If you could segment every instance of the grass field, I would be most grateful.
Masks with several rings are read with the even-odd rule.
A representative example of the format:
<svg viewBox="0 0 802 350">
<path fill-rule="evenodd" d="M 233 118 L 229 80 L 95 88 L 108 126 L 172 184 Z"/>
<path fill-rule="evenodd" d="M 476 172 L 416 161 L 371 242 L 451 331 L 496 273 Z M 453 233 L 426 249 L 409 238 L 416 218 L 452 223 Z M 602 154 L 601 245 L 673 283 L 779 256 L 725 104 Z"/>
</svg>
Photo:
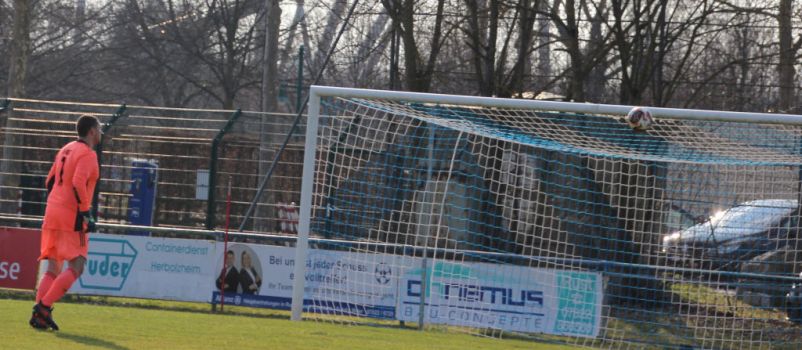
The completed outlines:
<svg viewBox="0 0 802 350">
<path fill-rule="evenodd" d="M 132 300 L 113 298 L 82 298 L 57 304 L 53 315 L 61 328 L 59 332 L 34 330 L 28 324 L 32 301 L 0 294 L 0 349 L 243 349 L 379 349 L 384 350 L 399 349 L 543 349 L 547 350 L 568 349 L 573 347 L 518 340 L 503 340 L 478 337 L 465 334 L 430 331 L 422 332 L 394 327 L 347 326 L 337 324 L 316 322 L 291 322 L 285 313 L 260 310 L 234 308 L 223 314 L 210 312 L 208 305 L 201 304 Z"/>
<path fill-rule="evenodd" d="M 348 349 L 455 349 L 524 349 L 565 350 L 578 348 L 554 343 L 566 339 L 541 335 L 534 340 L 486 338 L 463 333 L 457 329 L 433 328 L 423 332 L 388 321 L 376 326 L 352 326 L 329 322 L 291 322 L 286 311 L 226 306 L 226 313 L 212 313 L 209 304 L 107 297 L 93 297 L 69 295 L 56 308 L 54 315 L 62 330 L 58 332 L 34 330 L 28 326 L 33 297 L 32 293 L 0 289 L 0 349 L 41 349 L 44 343 L 48 349 L 321 349 L 327 350 Z M 752 307 L 714 290 L 690 284 L 674 284 L 672 290 L 688 310 L 683 313 L 673 313 L 669 310 L 655 310 L 621 309 L 612 314 L 606 325 L 606 340 L 598 340 L 589 344 L 601 348 L 639 348 L 660 350 L 685 345 L 691 348 L 727 348 L 797 350 L 802 342 L 802 329 L 785 321 L 783 312 Z M 750 330 L 760 337 L 769 337 L 773 343 L 762 342 L 752 345 L 733 343 L 734 339 L 749 339 Z M 726 314 L 752 321 L 746 325 L 730 319 Z M 639 345 L 620 343 L 625 339 Z M 702 334 L 696 326 L 705 329 Z"/>
</svg>

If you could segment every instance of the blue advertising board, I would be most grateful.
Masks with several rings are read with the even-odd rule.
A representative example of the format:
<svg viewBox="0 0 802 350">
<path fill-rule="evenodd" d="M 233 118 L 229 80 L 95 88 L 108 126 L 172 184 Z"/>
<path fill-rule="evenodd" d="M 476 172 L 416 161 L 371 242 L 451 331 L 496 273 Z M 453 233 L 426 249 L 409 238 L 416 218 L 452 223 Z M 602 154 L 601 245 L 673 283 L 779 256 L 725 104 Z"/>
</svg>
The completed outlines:
<svg viewBox="0 0 802 350">
<path fill-rule="evenodd" d="M 128 220 L 131 224 L 149 226 L 153 225 L 153 215 L 154 213 L 158 179 L 158 165 L 155 161 L 141 160 L 135 160 L 132 162 L 130 196 L 128 203 Z M 134 231 L 129 234 L 149 236 L 151 233 L 147 231 Z"/>
</svg>

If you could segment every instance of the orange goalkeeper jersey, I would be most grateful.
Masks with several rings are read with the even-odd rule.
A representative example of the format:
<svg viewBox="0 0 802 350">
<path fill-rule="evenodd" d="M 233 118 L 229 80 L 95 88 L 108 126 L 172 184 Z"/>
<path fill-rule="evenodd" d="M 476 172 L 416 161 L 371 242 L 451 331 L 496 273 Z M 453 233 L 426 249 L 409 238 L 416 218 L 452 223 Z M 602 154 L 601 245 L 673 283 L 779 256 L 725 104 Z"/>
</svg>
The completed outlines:
<svg viewBox="0 0 802 350">
<path fill-rule="evenodd" d="M 62 231 L 83 231 L 82 220 L 77 220 L 79 213 L 90 210 L 96 184 L 99 177 L 99 167 L 96 153 L 85 143 L 79 140 L 68 143 L 59 151 L 47 177 L 46 184 L 49 192 L 43 225 L 43 229 Z"/>
</svg>

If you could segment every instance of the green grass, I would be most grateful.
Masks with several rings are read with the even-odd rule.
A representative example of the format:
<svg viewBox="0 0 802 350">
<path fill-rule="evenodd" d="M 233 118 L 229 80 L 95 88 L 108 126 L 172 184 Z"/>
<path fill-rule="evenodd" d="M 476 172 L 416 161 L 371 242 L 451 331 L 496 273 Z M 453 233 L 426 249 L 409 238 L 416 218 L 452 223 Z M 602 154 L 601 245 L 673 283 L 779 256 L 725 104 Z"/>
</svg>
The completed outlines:
<svg viewBox="0 0 802 350">
<path fill-rule="evenodd" d="M 681 300 L 685 305 L 696 307 L 694 314 L 707 314 L 707 318 L 699 318 L 689 317 L 685 321 L 687 327 L 703 329 L 702 338 L 711 339 L 730 339 L 749 338 L 762 334 L 773 341 L 770 348 L 780 350 L 791 349 L 798 350 L 802 341 L 802 327 L 791 323 L 786 320 L 786 312 L 773 308 L 765 308 L 753 306 L 739 300 L 734 296 L 703 285 L 684 283 L 674 283 L 671 289 Z M 750 347 L 741 344 L 744 349 L 762 349 L 766 346 L 758 345 Z"/>
<path fill-rule="evenodd" d="M 552 350 L 577 348 L 558 344 L 577 340 L 545 335 L 527 335 L 537 338 L 514 338 L 522 335 L 504 334 L 505 340 L 471 335 L 456 327 L 435 326 L 421 332 L 393 321 L 377 321 L 373 326 L 337 324 L 330 319 L 319 322 L 289 322 L 288 312 L 265 309 L 226 306 L 226 313 L 212 313 L 209 304 L 110 297 L 68 295 L 56 308 L 55 317 L 63 329 L 59 332 L 42 332 L 31 329 L 27 324 L 33 297 L 32 293 L 0 289 L 0 349 L 41 349 L 43 344 L 55 349 L 216 349 L 220 348 L 265 349 L 381 349 L 539 349 Z M 751 348 L 798 349 L 802 341 L 802 328 L 783 320 L 783 313 L 777 310 L 757 308 L 741 302 L 731 296 L 707 287 L 692 284 L 674 283 L 671 287 L 674 302 L 683 305 L 680 309 L 641 310 L 636 308 L 620 308 L 611 313 L 601 338 L 583 343 L 600 348 L 664 349 L 664 344 L 678 345 L 683 344 L 701 348 L 732 347 L 734 339 L 752 339 L 751 332 L 771 339 L 771 343 L 756 344 Z M 738 343 L 738 348 L 750 349 L 748 345 Z M 626 345 L 623 340 L 641 343 Z M 338 321 L 356 321 L 339 317 Z"/>
<path fill-rule="evenodd" d="M 712 288 L 701 285 L 687 284 L 681 284 L 677 283 L 672 286 L 672 291 L 678 295 L 687 302 L 702 305 L 720 312 L 729 313 L 737 317 L 748 318 L 753 318 L 765 320 L 785 320 L 786 316 L 785 312 L 780 310 L 755 307 L 739 300 L 735 296 L 724 294 Z"/>
<path fill-rule="evenodd" d="M 348 326 L 326 322 L 290 322 L 285 313 L 264 310 L 229 308 L 225 314 L 211 313 L 209 305 L 158 301 L 142 301 L 113 298 L 69 298 L 73 301 L 58 303 L 53 315 L 62 331 L 37 331 L 28 326 L 32 302 L 4 294 L 0 295 L 0 342 L 0 348 L 19 349 L 268 349 L 380 349 L 384 350 L 399 349 L 543 349 L 547 350 L 568 349 L 573 347 L 520 340 L 502 340 L 485 338 L 450 332 L 427 331 L 423 332 L 395 327 Z"/>
</svg>

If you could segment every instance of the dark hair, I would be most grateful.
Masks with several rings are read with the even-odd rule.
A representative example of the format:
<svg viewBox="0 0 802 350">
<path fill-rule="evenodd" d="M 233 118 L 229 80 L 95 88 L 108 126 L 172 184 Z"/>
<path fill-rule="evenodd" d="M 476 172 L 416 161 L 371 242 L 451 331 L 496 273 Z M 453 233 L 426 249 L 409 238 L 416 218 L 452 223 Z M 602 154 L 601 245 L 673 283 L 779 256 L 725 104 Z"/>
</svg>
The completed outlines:
<svg viewBox="0 0 802 350">
<path fill-rule="evenodd" d="M 79 137 L 87 137 L 88 133 L 92 128 L 100 126 L 100 122 L 96 117 L 89 115 L 83 115 L 79 117 L 79 118 L 76 124 L 76 130 Z"/>
</svg>

